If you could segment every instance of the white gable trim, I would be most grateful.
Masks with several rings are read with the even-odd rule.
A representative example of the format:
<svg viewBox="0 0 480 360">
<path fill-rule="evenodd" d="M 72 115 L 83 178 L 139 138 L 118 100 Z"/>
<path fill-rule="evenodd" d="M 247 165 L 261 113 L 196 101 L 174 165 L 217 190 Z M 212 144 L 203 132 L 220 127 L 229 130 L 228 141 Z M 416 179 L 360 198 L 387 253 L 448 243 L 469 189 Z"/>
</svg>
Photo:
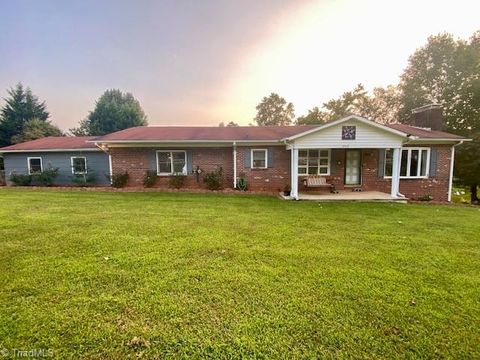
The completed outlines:
<svg viewBox="0 0 480 360">
<path fill-rule="evenodd" d="M 351 115 L 320 126 L 295 135 L 281 140 L 284 141 L 294 140 L 315 132 L 323 130 L 342 123 L 352 120 L 356 120 L 368 125 L 382 130 L 395 135 L 406 138 L 409 137 L 407 133 L 402 132 L 385 126 L 368 119 L 355 115 Z"/>
</svg>

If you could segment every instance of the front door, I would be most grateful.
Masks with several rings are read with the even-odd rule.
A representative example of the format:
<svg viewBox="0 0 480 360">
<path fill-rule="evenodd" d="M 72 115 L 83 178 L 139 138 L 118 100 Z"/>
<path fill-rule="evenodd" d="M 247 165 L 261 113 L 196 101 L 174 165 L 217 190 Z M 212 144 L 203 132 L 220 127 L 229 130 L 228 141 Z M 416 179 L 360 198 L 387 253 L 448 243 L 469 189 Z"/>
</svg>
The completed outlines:
<svg viewBox="0 0 480 360">
<path fill-rule="evenodd" d="M 345 185 L 360 185 L 361 181 L 361 150 L 346 150 L 345 173 Z"/>
</svg>

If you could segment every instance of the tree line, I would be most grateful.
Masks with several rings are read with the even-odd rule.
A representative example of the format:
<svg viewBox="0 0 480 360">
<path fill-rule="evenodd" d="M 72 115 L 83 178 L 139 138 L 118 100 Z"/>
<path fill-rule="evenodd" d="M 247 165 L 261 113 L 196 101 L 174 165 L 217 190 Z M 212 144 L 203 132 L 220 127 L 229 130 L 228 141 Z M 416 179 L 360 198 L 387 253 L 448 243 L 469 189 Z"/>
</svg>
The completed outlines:
<svg viewBox="0 0 480 360">
<path fill-rule="evenodd" d="M 7 91 L 8 97 L 4 99 L 5 104 L 0 111 L 0 147 L 49 136 L 64 136 L 68 135 L 83 136 L 98 136 L 125 129 L 130 127 L 147 125 L 147 118 L 138 100 L 134 98 L 132 94 L 115 89 L 107 90 L 96 102 L 94 110 L 90 112 L 86 118 L 81 120 L 78 127 L 70 129 L 68 133 L 64 133 L 49 120 L 50 115 L 46 107 L 45 101 L 40 101 L 38 97 L 33 94 L 30 88 L 25 87 L 20 83 Z"/>
</svg>

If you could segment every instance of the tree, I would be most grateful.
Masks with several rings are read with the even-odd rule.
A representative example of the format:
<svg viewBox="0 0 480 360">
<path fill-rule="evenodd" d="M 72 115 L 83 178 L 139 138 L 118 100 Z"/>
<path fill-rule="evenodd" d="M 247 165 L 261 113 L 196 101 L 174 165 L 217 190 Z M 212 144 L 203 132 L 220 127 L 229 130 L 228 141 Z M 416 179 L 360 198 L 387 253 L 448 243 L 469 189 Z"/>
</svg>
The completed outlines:
<svg viewBox="0 0 480 360">
<path fill-rule="evenodd" d="M 469 42 L 462 40 L 454 40 L 451 34 L 440 34 L 429 38 L 426 45 L 416 50 L 414 54 L 410 57 L 408 65 L 401 76 L 400 86 L 401 90 L 401 107 L 399 113 L 400 120 L 406 122 L 414 108 L 430 103 L 436 103 L 441 104 L 444 110 L 446 130 L 461 134 L 467 134 L 472 130 L 479 128 L 480 105 L 480 32 L 476 32 Z"/>
<path fill-rule="evenodd" d="M 269 97 L 264 97 L 260 103 L 256 106 L 257 114 L 254 120 L 259 126 L 278 125 L 290 125 L 294 117 L 294 107 L 292 103 L 288 103 L 284 98 L 275 93 L 271 93 Z"/>
<path fill-rule="evenodd" d="M 131 93 L 124 93 L 117 89 L 112 89 L 107 91 L 98 99 L 94 110 L 90 112 L 87 118 L 81 121 L 79 128 L 70 129 L 71 133 L 78 136 L 83 135 L 99 136 L 132 127 L 147 125 L 147 118 L 138 100 L 135 99 Z"/>
<path fill-rule="evenodd" d="M 460 183 L 469 186 L 471 191 L 471 203 L 478 203 L 479 201 L 477 189 L 480 177 L 480 132 L 475 133 L 477 134 L 471 135 L 473 142 L 467 142 L 456 148 L 455 175 Z"/>
<path fill-rule="evenodd" d="M 11 139 L 12 144 L 39 139 L 40 138 L 51 136 L 63 136 L 62 131 L 56 126 L 47 121 L 43 121 L 39 119 L 36 118 L 26 121 L 20 134 L 14 135 Z"/>
<path fill-rule="evenodd" d="M 19 135 L 23 130 L 25 123 L 33 119 L 37 119 L 40 121 L 46 122 L 49 117 L 49 113 L 47 112 L 45 102 L 40 102 L 38 98 L 31 92 L 30 88 L 24 88 L 22 84 L 19 83 L 15 86 L 7 91 L 9 96 L 4 99 L 6 103 L 0 112 L 0 146 L 7 146 L 12 144 L 12 137 Z"/>
<path fill-rule="evenodd" d="M 236 123 L 232 121 L 231 121 L 225 125 L 224 121 L 219 123 L 219 127 L 236 127 L 240 126 Z"/>
<path fill-rule="evenodd" d="M 353 114 L 373 119 L 379 122 L 388 123 L 395 121 L 399 103 L 399 92 L 397 87 L 390 85 L 385 88 L 374 88 L 373 95 L 369 95 L 362 84 L 358 84 L 353 90 L 344 93 L 336 99 L 333 99 L 323 104 L 322 108 L 314 107 L 306 116 L 302 116 L 297 119 L 296 123 L 300 125 L 305 124 L 319 124 L 335 120 Z"/>
<path fill-rule="evenodd" d="M 359 98 L 356 110 L 356 113 L 364 117 L 372 119 L 380 123 L 392 123 L 398 121 L 398 113 L 400 105 L 400 91 L 397 85 L 389 85 L 385 88 L 379 87 L 373 89 L 372 95 L 365 94 L 363 97 Z"/>
<path fill-rule="evenodd" d="M 445 130 L 457 134 L 468 137 L 472 137 L 474 141 L 457 147 L 456 175 L 460 183 L 470 186 L 472 190 L 472 202 L 478 201 L 476 190 L 480 180 L 477 160 L 480 156 L 480 106 L 480 31 L 476 31 L 469 41 L 459 40 L 454 40 L 451 34 L 440 34 L 429 38 L 426 45 L 416 50 L 414 54 L 410 57 L 408 65 L 401 77 L 400 87 L 401 91 L 399 116 L 401 121 L 407 122 L 413 108 L 434 102 L 441 104 L 444 110 L 445 122 Z"/>
<path fill-rule="evenodd" d="M 319 107 L 314 107 L 313 109 L 309 110 L 307 115 L 301 116 L 297 118 L 296 123 L 298 125 L 304 125 L 321 124 L 327 122 L 329 118 L 329 114 L 325 111 L 321 111 Z"/>
</svg>

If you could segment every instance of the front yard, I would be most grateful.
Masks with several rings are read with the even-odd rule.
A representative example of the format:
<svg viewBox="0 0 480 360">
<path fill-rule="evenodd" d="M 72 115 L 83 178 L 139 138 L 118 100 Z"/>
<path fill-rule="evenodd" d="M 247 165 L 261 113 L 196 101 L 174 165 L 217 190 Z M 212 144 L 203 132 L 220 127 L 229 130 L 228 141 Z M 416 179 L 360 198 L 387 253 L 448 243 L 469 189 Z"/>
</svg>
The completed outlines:
<svg viewBox="0 0 480 360">
<path fill-rule="evenodd" d="M 448 206 L 394 204 L 287 202 L 269 197 L 163 193 L 103 193 L 79 191 L 42 191 L 22 189 L 0 189 L 0 347 L 9 357 L 17 350 L 46 349 L 57 358 L 95 358 L 99 359 L 193 357 L 229 358 L 236 357 L 261 358 L 283 357 L 404 358 L 480 358 L 480 209 Z"/>
</svg>

